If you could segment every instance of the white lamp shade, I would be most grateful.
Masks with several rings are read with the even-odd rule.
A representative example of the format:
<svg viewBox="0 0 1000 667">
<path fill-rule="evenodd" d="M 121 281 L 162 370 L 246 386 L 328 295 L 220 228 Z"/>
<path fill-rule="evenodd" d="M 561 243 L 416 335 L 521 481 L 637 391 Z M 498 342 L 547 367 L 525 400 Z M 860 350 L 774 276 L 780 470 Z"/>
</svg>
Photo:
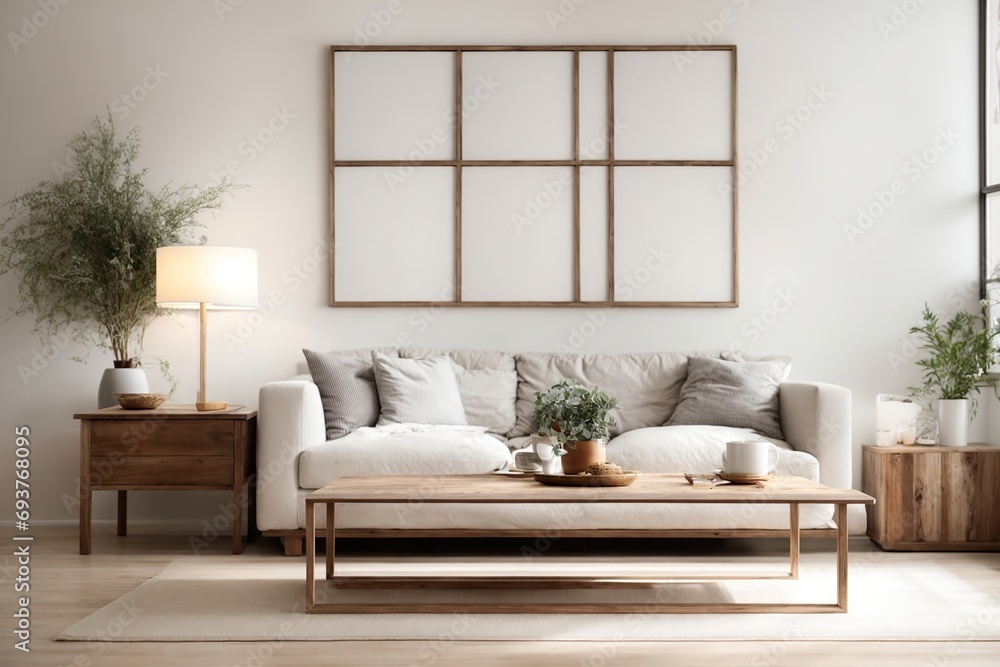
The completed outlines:
<svg viewBox="0 0 1000 667">
<path fill-rule="evenodd" d="M 156 303 L 163 308 L 198 308 L 202 302 L 209 309 L 250 309 L 258 307 L 257 256 L 256 250 L 242 248 L 211 246 L 170 246 L 156 249 Z"/>
</svg>

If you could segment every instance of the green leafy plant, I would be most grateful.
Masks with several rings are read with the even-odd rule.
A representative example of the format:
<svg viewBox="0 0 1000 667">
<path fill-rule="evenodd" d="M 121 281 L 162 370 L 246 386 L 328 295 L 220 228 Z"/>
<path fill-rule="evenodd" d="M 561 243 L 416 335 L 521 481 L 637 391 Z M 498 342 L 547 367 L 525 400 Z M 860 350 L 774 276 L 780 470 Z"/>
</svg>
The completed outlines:
<svg viewBox="0 0 1000 667">
<path fill-rule="evenodd" d="M 923 386 L 909 388 L 911 396 L 947 400 L 971 398 L 973 417 L 977 409 L 977 402 L 972 394 L 986 387 L 992 388 L 998 396 L 998 378 L 986 374 L 996 362 L 998 354 L 996 345 L 1000 329 L 988 326 L 985 315 L 976 315 L 963 311 L 958 312 L 952 319 L 943 324 L 925 303 L 922 326 L 910 328 L 910 333 L 921 336 L 920 349 L 929 352 L 927 357 L 916 362 L 923 370 Z M 986 305 L 983 301 L 984 314 Z"/>
<path fill-rule="evenodd" d="M 620 405 L 618 399 L 610 396 L 596 387 L 589 389 L 576 380 L 565 380 L 553 386 L 546 392 L 535 393 L 534 416 L 539 425 L 539 434 L 554 438 L 558 446 L 554 451 L 558 455 L 566 454 L 566 448 L 575 449 L 574 442 L 579 441 L 600 440 L 604 445 L 609 435 L 609 429 L 617 424 L 609 412 Z"/>
<path fill-rule="evenodd" d="M 137 170 L 134 165 L 140 150 L 138 127 L 119 142 L 110 113 L 105 120 L 96 117 L 94 130 L 74 136 L 68 147 L 72 158 L 70 171 L 59 181 L 45 181 L 7 203 L 12 213 L 0 226 L 0 274 L 13 273 L 19 277 L 18 301 L 12 316 L 35 315 L 35 331 L 45 342 L 64 330 L 83 347 L 108 349 L 113 353 L 116 367 L 135 367 L 141 354 L 143 335 L 149 323 L 161 313 L 155 302 L 155 248 L 176 244 L 200 225 L 192 219 L 198 212 L 221 207 L 223 195 L 234 187 L 225 182 L 205 189 L 187 185 L 172 190 L 168 185 L 155 192 L 144 185 L 147 169 Z"/>
</svg>

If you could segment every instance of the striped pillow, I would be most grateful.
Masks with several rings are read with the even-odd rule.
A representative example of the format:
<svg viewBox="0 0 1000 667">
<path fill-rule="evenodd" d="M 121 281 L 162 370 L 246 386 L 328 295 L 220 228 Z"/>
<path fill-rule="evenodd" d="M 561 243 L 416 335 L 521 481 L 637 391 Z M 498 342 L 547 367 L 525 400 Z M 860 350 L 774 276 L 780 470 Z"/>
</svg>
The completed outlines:
<svg viewBox="0 0 1000 667">
<path fill-rule="evenodd" d="M 742 362 L 695 357 L 688 360 L 688 375 L 682 387 L 677 407 L 665 425 L 713 425 L 752 429 L 763 436 L 783 440 L 779 415 L 779 386 L 788 377 L 790 370 L 790 359 L 779 359 L 770 361 Z"/>
<path fill-rule="evenodd" d="M 322 401 L 327 430 L 327 440 L 335 440 L 341 438 L 361 427 L 376 425 L 380 412 L 380 405 L 370 356 L 349 353 L 339 354 L 335 353 L 327 354 L 304 349 L 304 354 L 314 382 L 318 388 Z"/>
</svg>

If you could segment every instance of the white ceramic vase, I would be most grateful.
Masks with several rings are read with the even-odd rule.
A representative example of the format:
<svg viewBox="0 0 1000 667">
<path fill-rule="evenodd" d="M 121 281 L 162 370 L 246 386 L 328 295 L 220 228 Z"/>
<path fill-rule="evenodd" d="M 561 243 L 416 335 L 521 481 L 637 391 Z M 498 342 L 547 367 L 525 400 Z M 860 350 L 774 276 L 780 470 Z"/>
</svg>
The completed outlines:
<svg viewBox="0 0 1000 667">
<path fill-rule="evenodd" d="M 143 368 L 109 368 L 104 371 L 98 390 L 98 408 L 101 409 L 118 405 L 115 395 L 117 393 L 149 393 L 148 379 Z"/>
<path fill-rule="evenodd" d="M 969 399 L 947 400 L 941 399 L 938 404 L 939 424 L 939 445 L 950 447 L 965 447 L 968 443 L 969 409 Z"/>
</svg>

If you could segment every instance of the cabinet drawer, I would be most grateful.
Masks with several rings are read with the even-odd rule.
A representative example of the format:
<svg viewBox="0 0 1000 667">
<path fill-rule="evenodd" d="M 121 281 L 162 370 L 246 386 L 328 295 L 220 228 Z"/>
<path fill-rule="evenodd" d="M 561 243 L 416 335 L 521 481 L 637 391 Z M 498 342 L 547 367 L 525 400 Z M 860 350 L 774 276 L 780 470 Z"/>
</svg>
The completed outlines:
<svg viewBox="0 0 1000 667">
<path fill-rule="evenodd" d="M 162 485 L 187 486 L 194 485 L 217 486 L 227 486 L 233 483 L 234 460 L 232 456 L 126 456 L 91 456 L 91 488 L 103 485 Z"/>
<path fill-rule="evenodd" d="M 159 419 L 152 416 L 148 419 L 112 421 L 108 420 L 92 420 L 91 425 L 91 454 L 107 456 L 116 454 L 120 457 L 138 454 L 145 456 L 234 456 L 234 421 Z"/>
</svg>

